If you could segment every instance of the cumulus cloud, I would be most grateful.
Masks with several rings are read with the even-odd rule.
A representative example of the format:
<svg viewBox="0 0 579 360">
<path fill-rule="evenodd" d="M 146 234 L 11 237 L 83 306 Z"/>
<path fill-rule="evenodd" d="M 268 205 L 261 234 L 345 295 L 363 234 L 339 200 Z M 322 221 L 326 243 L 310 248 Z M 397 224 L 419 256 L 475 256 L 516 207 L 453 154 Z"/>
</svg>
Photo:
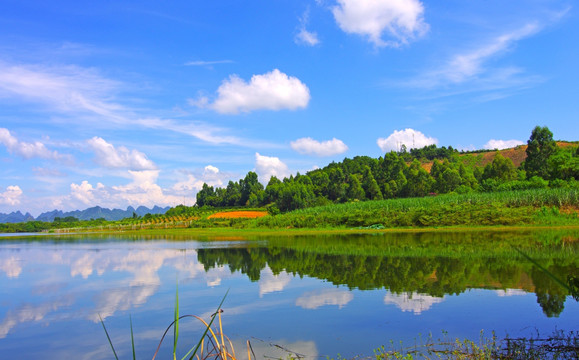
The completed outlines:
<svg viewBox="0 0 579 360">
<path fill-rule="evenodd" d="M 0 193 L 0 204 L 15 205 L 16 205 L 20 204 L 21 200 L 20 199 L 23 193 L 19 186 L 8 186 L 4 192 Z"/>
<path fill-rule="evenodd" d="M 130 150 L 123 146 L 116 148 L 111 144 L 99 137 L 94 137 L 87 141 L 88 144 L 95 153 L 95 161 L 99 164 L 108 168 L 125 168 L 133 170 L 152 170 L 156 169 L 155 164 L 143 153 L 136 150 Z"/>
<path fill-rule="evenodd" d="M 520 296 L 526 296 L 530 294 L 525 291 L 526 290 L 518 289 L 506 289 L 502 290 L 495 290 L 495 293 L 500 297 Z"/>
<path fill-rule="evenodd" d="M 351 301 L 354 296 L 351 291 L 336 289 L 324 289 L 326 290 L 313 291 L 305 293 L 296 300 L 296 305 L 306 309 L 315 309 L 327 305 L 337 305 L 340 309 Z"/>
<path fill-rule="evenodd" d="M 489 150 L 496 149 L 500 150 L 503 149 L 512 148 L 523 144 L 525 143 L 519 140 L 499 140 L 491 139 L 482 147 L 485 149 L 491 149 Z"/>
<path fill-rule="evenodd" d="M 206 165 L 200 178 L 197 178 L 193 173 L 187 173 L 185 179 L 176 183 L 172 188 L 174 190 L 180 193 L 195 191 L 195 192 L 201 190 L 204 183 L 206 183 L 211 186 L 222 186 L 224 178 L 229 175 L 221 173 L 217 167 L 210 165 Z"/>
<path fill-rule="evenodd" d="M 134 171 L 128 170 L 128 175 L 133 179 L 130 183 L 124 185 L 110 186 L 106 186 L 100 183 L 94 186 L 87 181 L 82 181 L 81 184 L 70 184 L 71 191 L 69 195 L 52 200 L 55 206 L 65 206 L 68 208 L 77 208 L 82 205 L 91 206 L 101 206 L 111 208 L 124 208 L 128 206 L 144 206 L 151 207 L 156 205 L 161 206 L 174 206 L 178 204 L 193 205 L 195 202 L 194 194 L 191 193 L 191 189 L 197 190 L 198 187 L 187 182 L 187 180 L 178 183 L 171 188 L 164 189 L 156 183 L 160 172 L 157 170 L 148 170 Z"/>
<path fill-rule="evenodd" d="M 435 304 L 443 302 L 445 298 L 434 297 L 426 294 L 412 293 L 405 293 L 401 294 L 387 293 L 384 298 L 384 302 L 386 305 L 393 304 L 397 307 L 404 312 L 412 312 L 416 315 L 420 315 L 423 311 L 427 311 Z"/>
<path fill-rule="evenodd" d="M 259 153 L 255 153 L 256 161 L 255 168 L 259 178 L 262 183 L 267 183 L 273 175 L 280 179 L 286 177 L 290 175 L 290 171 L 286 164 L 281 161 L 278 157 L 271 157 L 260 155 Z"/>
<path fill-rule="evenodd" d="M 383 152 L 395 151 L 399 151 L 402 145 L 405 145 L 407 149 L 416 148 L 422 148 L 422 147 L 438 143 L 438 139 L 429 137 L 420 132 L 413 129 L 408 128 L 400 131 L 396 130 L 386 138 L 380 138 L 377 140 L 377 144 Z"/>
<path fill-rule="evenodd" d="M 104 189 L 104 184 L 98 183 L 96 188 L 95 188 L 85 180 L 80 185 L 73 183 L 70 186 L 71 192 L 71 196 L 75 199 L 81 202 L 86 205 L 94 204 L 96 198 L 95 197 L 95 191 Z"/>
<path fill-rule="evenodd" d="M 21 262 L 22 262 L 19 258 L 12 256 L 11 255 L 8 259 L 4 258 L 0 263 L 0 271 L 5 272 L 8 278 L 18 278 L 22 271 L 22 267 Z"/>
<path fill-rule="evenodd" d="M 217 90 L 217 99 L 212 103 L 203 97 L 201 99 L 189 101 L 191 104 L 199 106 L 204 104 L 208 107 L 220 113 L 227 114 L 237 114 L 241 112 L 250 112 L 256 110 L 280 110 L 284 109 L 295 110 L 300 108 L 304 108 L 308 105 L 310 98 L 309 88 L 297 78 L 292 76 L 289 76 L 275 68 L 273 71 L 260 75 L 254 75 L 248 83 L 236 75 L 232 75 L 228 80 L 225 80 Z"/>
<path fill-rule="evenodd" d="M 397 47 L 425 34 L 430 29 L 424 18 L 424 5 L 418 0 L 338 0 L 337 5 L 332 8 L 332 12 L 339 27 L 345 32 L 365 36 L 376 46 L 380 47 L 387 46 Z M 385 41 L 382 37 L 386 34 L 392 39 Z"/>
<path fill-rule="evenodd" d="M 325 156 L 329 156 L 339 154 L 346 152 L 348 148 L 341 140 L 334 138 L 331 140 L 320 142 L 308 137 L 305 138 L 301 138 L 297 140 L 290 143 L 293 150 L 294 150 L 301 154 L 305 154 L 318 156 L 322 157 Z"/>
<path fill-rule="evenodd" d="M 314 46 L 320 43 L 318 38 L 317 33 L 308 31 L 306 27 L 309 21 L 309 9 L 307 9 L 299 20 L 301 21 L 298 27 L 298 32 L 295 37 L 294 40 L 297 44 L 309 46 Z"/>
<path fill-rule="evenodd" d="M 284 271 L 283 271 L 276 275 L 273 272 L 268 266 L 260 272 L 259 289 L 259 294 L 261 298 L 264 295 L 270 293 L 282 291 L 290 282 L 293 277 Z"/>
<path fill-rule="evenodd" d="M 32 143 L 19 141 L 15 136 L 13 136 L 9 130 L 5 128 L 0 128 L 0 143 L 3 144 L 10 153 L 20 156 L 25 159 L 38 158 L 58 160 L 65 160 L 71 158 L 68 156 L 59 154 L 57 151 L 49 151 L 43 143 L 36 141 Z"/>
<path fill-rule="evenodd" d="M 197 191 L 201 190 L 203 185 L 204 181 L 201 180 L 196 178 L 193 174 L 187 174 L 187 178 L 174 184 L 172 188 L 176 191 L 179 192 L 184 192 Z"/>
</svg>

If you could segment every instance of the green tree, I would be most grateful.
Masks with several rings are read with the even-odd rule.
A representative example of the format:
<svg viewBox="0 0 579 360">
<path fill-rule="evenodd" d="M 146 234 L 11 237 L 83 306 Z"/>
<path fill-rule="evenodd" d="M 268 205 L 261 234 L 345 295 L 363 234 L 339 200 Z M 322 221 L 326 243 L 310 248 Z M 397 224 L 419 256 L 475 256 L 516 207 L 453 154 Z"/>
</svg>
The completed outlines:
<svg viewBox="0 0 579 360">
<path fill-rule="evenodd" d="M 373 175 L 371 170 L 369 166 L 364 166 L 362 187 L 364 190 L 366 198 L 370 200 L 382 200 L 383 196 L 379 186 Z"/>
<path fill-rule="evenodd" d="M 280 197 L 281 192 L 283 187 L 283 183 L 276 176 L 272 176 L 269 181 L 265 189 L 264 203 L 269 204 L 277 202 Z"/>
<path fill-rule="evenodd" d="M 546 126 L 544 127 L 536 126 L 533 130 L 529 139 L 527 142 L 527 146 L 526 153 L 527 157 L 524 163 L 524 169 L 526 172 L 528 178 L 535 176 L 539 176 L 545 179 L 549 179 L 548 159 L 557 151 L 557 145 L 553 138 L 553 134 Z"/>
<path fill-rule="evenodd" d="M 491 178 L 503 181 L 507 181 L 516 180 L 518 177 L 516 169 L 511 159 L 505 157 L 499 152 L 497 152 L 493 161 L 486 166 L 483 173 L 483 179 L 487 179 Z"/>
<path fill-rule="evenodd" d="M 241 179 L 241 190 L 240 205 L 244 206 L 248 205 L 249 197 L 250 199 L 251 194 L 257 194 L 261 190 L 263 190 L 263 186 L 258 180 L 258 175 L 254 172 L 250 171 L 242 181 Z"/>
<path fill-rule="evenodd" d="M 320 169 L 313 171 L 308 173 L 308 175 L 312 181 L 314 193 L 318 197 L 322 196 L 326 196 L 328 192 L 328 188 L 330 181 L 329 175 L 328 175 L 327 171 Z"/>
<path fill-rule="evenodd" d="M 326 196 L 329 200 L 336 201 L 344 201 L 346 196 L 346 191 L 348 186 L 345 180 L 344 173 L 340 167 L 334 167 L 329 170 L 329 177 L 330 181 L 328 185 L 328 192 Z"/>
<path fill-rule="evenodd" d="M 462 179 L 459 174 L 458 170 L 449 167 L 443 172 L 441 176 L 440 189 L 441 193 L 447 193 L 453 191 L 459 187 L 462 183 Z"/>
<path fill-rule="evenodd" d="M 575 148 L 558 149 L 555 154 L 550 157 L 548 162 L 550 174 L 552 179 L 561 179 L 568 180 L 572 178 L 579 179 L 579 147 Z"/>
<path fill-rule="evenodd" d="M 215 192 L 213 187 L 208 185 L 204 183 L 201 190 L 197 193 L 196 198 L 196 202 L 197 206 L 201 207 L 207 205 L 209 205 L 209 200 L 215 196 Z"/>
<path fill-rule="evenodd" d="M 224 201 L 224 205 L 227 206 L 232 206 L 239 205 L 241 201 L 241 187 L 239 183 L 230 180 L 225 190 Z"/>
<path fill-rule="evenodd" d="M 347 193 L 347 196 L 348 200 L 363 200 L 365 199 L 364 190 L 359 180 L 357 175 L 351 175 L 349 181 Z"/>
<path fill-rule="evenodd" d="M 290 211 L 311 206 L 315 200 L 315 196 L 313 192 L 313 186 L 294 181 L 288 181 L 280 185 L 281 189 L 278 200 L 276 202 L 276 206 L 282 211 Z"/>
<path fill-rule="evenodd" d="M 410 165 L 407 169 L 405 176 L 407 180 L 406 185 L 404 189 L 404 194 L 409 197 L 419 197 L 427 195 L 430 191 L 435 181 L 426 170 L 422 167 L 420 162 L 415 159 Z"/>
</svg>

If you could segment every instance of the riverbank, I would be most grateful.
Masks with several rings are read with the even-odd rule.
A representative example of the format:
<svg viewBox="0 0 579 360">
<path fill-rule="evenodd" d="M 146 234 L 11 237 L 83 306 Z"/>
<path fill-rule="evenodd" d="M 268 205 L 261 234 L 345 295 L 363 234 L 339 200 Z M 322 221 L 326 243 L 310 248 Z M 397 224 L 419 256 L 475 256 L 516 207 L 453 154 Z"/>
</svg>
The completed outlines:
<svg viewBox="0 0 579 360">
<path fill-rule="evenodd" d="M 284 213 L 267 212 L 268 208 L 248 209 L 233 208 L 189 207 L 179 206 L 170 210 L 166 214 L 124 219 L 119 221 L 94 220 L 58 223 L 32 222 L 16 224 L 0 224 L 0 232 L 94 232 L 165 231 L 179 229 L 219 229 L 223 231 L 253 231 L 261 233 L 265 231 L 285 232 L 299 229 L 307 233 L 331 232 L 384 231 L 394 230 L 413 231 L 436 230 L 440 228 L 460 229 L 465 228 L 479 229 L 489 227 L 548 227 L 579 226 L 579 189 L 537 189 L 533 190 L 491 193 L 452 194 L 419 198 L 393 199 L 374 201 L 352 202 L 307 208 Z M 241 213 L 252 213 L 244 218 Z"/>
</svg>

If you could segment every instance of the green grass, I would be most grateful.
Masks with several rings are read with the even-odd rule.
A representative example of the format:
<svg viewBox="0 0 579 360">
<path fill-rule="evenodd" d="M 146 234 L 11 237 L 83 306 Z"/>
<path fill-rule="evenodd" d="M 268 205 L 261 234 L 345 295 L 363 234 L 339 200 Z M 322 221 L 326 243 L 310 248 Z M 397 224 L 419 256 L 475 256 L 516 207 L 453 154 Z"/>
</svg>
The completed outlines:
<svg viewBox="0 0 579 360">
<path fill-rule="evenodd" d="M 396 199 L 376 201 L 355 202 L 302 209 L 280 215 L 264 217 L 253 221 L 253 226 L 268 228 L 316 228 L 339 227 L 366 227 L 374 225 L 381 225 L 387 228 L 411 227 L 459 226 L 532 225 L 579 225 L 577 214 L 565 214 L 559 211 L 560 207 L 579 207 L 579 191 L 574 189 L 537 189 L 533 190 L 486 193 L 452 194 L 431 197 Z"/>
<path fill-rule="evenodd" d="M 148 220 L 140 219 L 126 219 L 119 221 L 106 222 L 95 226 L 93 222 L 80 222 L 78 226 L 62 229 L 55 229 L 48 222 L 45 228 L 32 229 L 32 231 L 49 230 L 56 233 L 76 232 L 163 231 L 186 228 L 193 229 L 277 229 L 281 230 L 294 229 L 316 229 L 320 230 L 342 229 L 358 229 L 379 230 L 383 227 L 388 229 L 397 228 L 474 227 L 487 226 L 579 226 L 579 190 L 570 188 L 557 188 L 485 193 L 450 194 L 429 197 L 394 199 L 375 201 L 354 202 L 301 209 L 286 213 L 254 219 L 235 218 L 231 219 L 207 219 L 209 215 L 225 209 L 187 208 L 191 213 L 151 216 Z M 27 231 L 23 224 L 4 224 L 4 232 Z M 188 217 L 195 213 L 195 218 Z M 19 231 L 17 225 L 23 227 Z"/>
</svg>

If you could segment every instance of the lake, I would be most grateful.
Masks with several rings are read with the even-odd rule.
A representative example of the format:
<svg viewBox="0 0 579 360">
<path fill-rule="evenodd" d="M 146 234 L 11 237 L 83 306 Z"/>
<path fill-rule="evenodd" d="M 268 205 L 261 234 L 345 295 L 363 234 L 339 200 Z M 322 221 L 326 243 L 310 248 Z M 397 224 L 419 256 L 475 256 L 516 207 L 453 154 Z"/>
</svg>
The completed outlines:
<svg viewBox="0 0 579 360">
<path fill-rule="evenodd" d="M 324 356 L 337 357 L 371 356 L 379 346 L 408 346 L 427 341 L 428 336 L 478 340 L 482 330 L 490 337 L 493 330 L 499 338 L 550 334 L 555 330 L 579 330 L 579 304 L 551 276 L 565 280 L 570 275 L 579 276 L 579 230 L 526 230 L 522 231 L 470 231 L 310 236 L 274 236 L 199 238 L 189 235 L 82 235 L 27 237 L 0 237 L 0 352 L 2 358 L 83 359 L 112 359 L 113 355 L 100 322 L 102 317 L 120 358 L 131 358 L 130 320 L 133 324 L 138 359 L 151 358 L 166 328 L 173 321 L 176 292 L 178 288 L 180 314 L 194 314 L 208 320 L 227 292 L 222 313 L 224 333 L 232 339 L 240 359 L 246 358 L 245 340 L 250 340 L 257 357 L 287 357 L 283 348 L 310 358 Z M 196 342 L 204 328 L 199 322 L 188 319 L 181 321 L 179 353 L 183 355 Z M 172 358 L 172 336 L 164 341 L 159 359 Z M 518 252 L 522 251 L 550 272 L 544 272 Z"/>
</svg>

